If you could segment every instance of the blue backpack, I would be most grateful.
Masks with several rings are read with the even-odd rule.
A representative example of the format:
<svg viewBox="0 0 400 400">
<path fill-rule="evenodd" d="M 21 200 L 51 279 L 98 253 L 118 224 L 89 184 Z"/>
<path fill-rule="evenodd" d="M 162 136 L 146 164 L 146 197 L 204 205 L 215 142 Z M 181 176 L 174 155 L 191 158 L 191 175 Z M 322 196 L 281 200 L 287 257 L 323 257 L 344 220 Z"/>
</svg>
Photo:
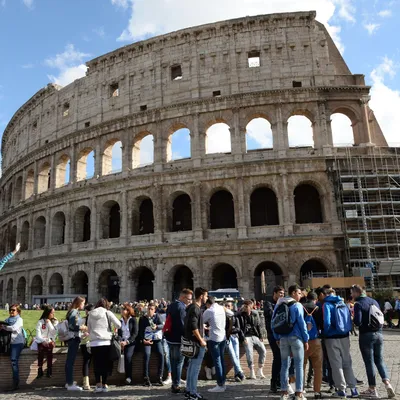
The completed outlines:
<svg viewBox="0 0 400 400">
<path fill-rule="evenodd" d="M 304 306 L 303 305 L 305 315 L 304 318 L 306 324 L 309 337 L 309 340 L 313 340 L 317 338 L 318 338 L 318 330 L 317 325 L 313 316 L 313 313 L 319 309 L 319 308 L 320 307 L 316 306 L 311 313 L 308 312 Z"/>
<path fill-rule="evenodd" d="M 337 331 L 342 334 L 348 334 L 352 329 L 352 321 L 350 311 L 346 304 L 341 299 L 338 303 L 334 304 L 334 325 Z"/>
</svg>

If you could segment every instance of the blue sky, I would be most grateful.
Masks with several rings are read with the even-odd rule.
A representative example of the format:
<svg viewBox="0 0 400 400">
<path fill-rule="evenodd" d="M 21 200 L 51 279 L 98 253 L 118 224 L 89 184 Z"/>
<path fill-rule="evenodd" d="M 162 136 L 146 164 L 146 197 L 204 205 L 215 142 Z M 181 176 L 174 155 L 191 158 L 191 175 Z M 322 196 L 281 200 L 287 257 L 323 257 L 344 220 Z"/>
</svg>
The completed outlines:
<svg viewBox="0 0 400 400">
<path fill-rule="evenodd" d="M 35 93 L 51 81 L 64 85 L 83 75 L 85 71 L 84 62 L 114 49 L 141 39 L 189 26 L 248 15 L 287 11 L 316 10 L 318 20 L 325 24 L 335 40 L 352 72 L 365 74 L 367 83 L 373 86 L 371 105 L 389 142 L 400 143 L 400 135 L 397 130 L 400 125 L 400 51 L 398 41 L 400 34 L 400 0 L 204 0 L 200 2 L 196 0 L 0 0 L 0 48 L 2 59 L 0 66 L 0 135 L 17 109 Z M 269 146 L 269 138 L 256 132 L 258 127 L 253 127 L 254 134 L 249 136 L 249 148 L 259 145 Z M 173 145 L 172 154 L 178 158 L 187 156 L 187 139 L 182 141 L 182 146 Z M 263 126 L 264 132 L 269 130 Z"/>
</svg>

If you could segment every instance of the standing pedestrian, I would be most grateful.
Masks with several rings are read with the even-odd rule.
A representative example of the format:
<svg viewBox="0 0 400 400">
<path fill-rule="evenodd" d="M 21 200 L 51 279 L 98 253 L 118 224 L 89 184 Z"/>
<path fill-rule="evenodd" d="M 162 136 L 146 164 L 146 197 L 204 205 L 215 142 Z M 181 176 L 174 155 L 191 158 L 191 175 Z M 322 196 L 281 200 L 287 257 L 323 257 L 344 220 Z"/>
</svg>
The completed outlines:
<svg viewBox="0 0 400 400">
<path fill-rule="evenodd" d="M 394 327 L 394 325 L 392 321 L 393 311 L 393 307 L 389 299 L 386 299 L 384 305 L 384 314 L 386 318 L 387 323 L 390 329 Z"/>
<path fill-rule="evenodd" d="M 83 359 L 82 366 L 83 386 L 82 384 L 83 390 L 90 390 L 89 369 L 92 357 L 90 352 L 88 350 L 88 346 L 90 346 L 89 337 L 89 333 L 86 331 L 82 333 L 80 347 Z M 94 309 L 94 304 L 87 304 L 84 308 L 86 315 L 83 320 L 84 325 L 87 326 L 88 322 L 88 313 Z"/>
</svg>

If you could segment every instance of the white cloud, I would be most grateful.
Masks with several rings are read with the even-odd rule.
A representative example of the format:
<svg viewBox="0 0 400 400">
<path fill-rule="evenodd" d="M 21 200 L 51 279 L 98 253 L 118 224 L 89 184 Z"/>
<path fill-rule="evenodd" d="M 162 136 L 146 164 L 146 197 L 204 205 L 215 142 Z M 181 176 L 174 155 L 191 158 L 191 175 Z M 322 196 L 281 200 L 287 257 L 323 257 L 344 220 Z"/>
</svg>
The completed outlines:
<svg viewBox="0 0 400 400">
<path fill-rule="evenodd" d="M 249 138 L 250 138 L 257 144 L 257 148 L 269 148 L 273 147 L 272 133 L 271 124 L 266 120 L 262 118 L 255 118 L 248 124 L 246 128 L 246 132 Z M 252 149 L 249 145 L 247 149 Z"/>
<path fill-rule="evenodd" d="M 219 153 L 227 153 L 231 152 L 231 142 L 229 126 L 224 123 L 216 123 L 209 128 L 206 133 L 206 154 Z"/>
<path fill-rule="evenodd" d="M 34 0 L 23 0 L 23 4 L 27 7 L 31 9 L 33 8 L 33 6 Z"/>
<path fill-rule="evenodd" d="M 45 59 L 45 65 L 59 70 L 59 74 L 57 76 L 49 74 L 48 77 L 52 82 L 63 86 L 67 85 L 75 80 L 85 76 L 87 68 L 83 63 L 83 59 L 89 57 L 91 54 L 84 53 L 79 51 L 75 49 L 73 44 L 67 44 L 64 52 L 57 55 L 51 58 Z"/>
<path fill-rule="evenodd" d="M 380 16 L 382 18 L 387 18 L 392 16 L 392 11 L 388 9 L 384 9 L 386 10 L 380 10 L 382 11 L 378 12 L 378 16 Z"/>
<path fill-rule="evenodd" d="M 30 69 L 34 68 L 34 64 L 33 63 L 29 63 L 27 64 L 21 65 L 21 68 L 26 69 Z"/>
<path fill-rule="evenodd" d="M 375 23 L 366 23 L 365 25 L 364 23 L 364 28 L 368 31 L 369 35 L 372 35 L 379 29 L 380 25 L 381 24 Z"/>
<path fill-rule="evenodd" d="M 6 0 L 1 0 L 0 4 L 1 4 L 2 7 L 5 7 L 6 3 Z"/>
<path fill-rule="evenodd" d="M 400 137 L 398 129 L 400 125 L 400 91 L 391 89 L 386 83 L 387 78 L 393 78 L 396 74 L 398 67 L 393 60 L 387 57 L 384 57 L 381 63 L 371 72 L 370 76 L 373 83 L 371 91 L 371 97 L 370 106 L 374 112 L 377 119 L 388 143 L 392 145 L 400 146 Z"/>
<path fill-rule="evenodd" d="M 131 16 L 127 27 L 117 40 L 124 41 L 137 41 L 146 37 L 169 32 L 188 27 L 249 15 L 269 14 L 269 13 L 317 10 L 317 19 L 326 26 L 342 51 L 343 47 L 339 39 L 340 27 L 336 25 L 332 26 L 328 23 L 335 14 L 337 20 L 343 20 L 349 22 L 355 22 L 355 13 L 354 0 L 304 0 L 300 2 L 296 0 L 217 0 L 204 0 L 200 2 L 196 0 L 158 0 L 111 0 L 112 4 L 126 8 L 131 7 Z"/>
<path fill-rule="evenodd" d="M 101 26 L 101 27 L 93 29 L 93 32 L 100 37 L 104 37 L 105 35 L 105 31 L 103 26 Z"/>
</svg>

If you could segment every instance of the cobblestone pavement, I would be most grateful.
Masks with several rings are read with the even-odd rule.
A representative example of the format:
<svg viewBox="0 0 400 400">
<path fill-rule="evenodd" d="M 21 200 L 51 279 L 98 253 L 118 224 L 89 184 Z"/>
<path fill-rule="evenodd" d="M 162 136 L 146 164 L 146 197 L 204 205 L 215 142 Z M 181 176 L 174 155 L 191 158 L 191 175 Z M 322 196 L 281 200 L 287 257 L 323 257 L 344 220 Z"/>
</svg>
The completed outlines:
<svg viewBox="0 0 400 400">
<path fill-rule="evenodd" d="M 172 395 L 167 387 L 154 387 L 150 389 L 139 386 L 121 387 L 110 386 L 110 393 L 95 394 L 91 392 L 68 392 L 64 389 L 54 387 L 43 389 L 21 391 L 14 393 L 0 393 L 0 399 L 36 400 L 41 399 L 70 399 L 77 398 L 104 399 L 126 399 L 149 400 L 161 400 L 184 399 L 183 395 Z M 228 382 L 226 392 L 216 394 L 207 392 L 206 390 L 216 385 L 214 381 L 200 381 L 200 391 L 208 400 L 241 399 L 263 399 L 261 398 L 279 399 L 279 395 L 273 395 L 269 394 L 269 378 L 262 380 L 247 380 L 243 383 Z M 400 331 L 385 331 L 384 335 L 385 343 L 385 360 L 393 386 L 399 399 L 400 397 Z M 352 344 L 351 348 L 354 370 L 357 378 L 367 382 L 364 365 L 359 351 L 357 338 L 351 337 Z M 386 392 L 382 383 L 380 383 L 378 389 L 382 398 L 386 398 Z M 361 389 L 367 388 L 366 383 L 358 388 Z M 313 394 L 309 393 L 305 395 L 313 399 Z M 329 394 L 324 394 L 327 398 Z M 377 378 L 377 382 L 381 381 Z"/>
</svg>

